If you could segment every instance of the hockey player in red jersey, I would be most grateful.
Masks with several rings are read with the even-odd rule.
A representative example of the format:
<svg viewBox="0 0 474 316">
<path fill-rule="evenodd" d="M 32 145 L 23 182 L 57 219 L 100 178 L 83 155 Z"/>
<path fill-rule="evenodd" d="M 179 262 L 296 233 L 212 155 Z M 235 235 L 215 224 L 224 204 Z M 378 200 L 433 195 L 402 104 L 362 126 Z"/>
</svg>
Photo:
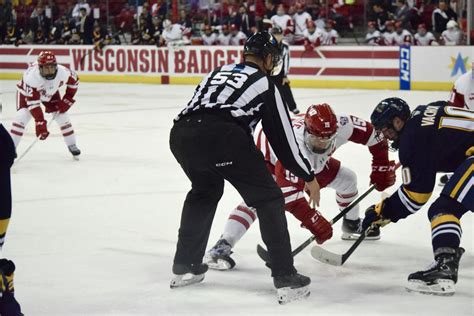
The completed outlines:
<svg viewBox="0 0 474 316">
<path fill-rule="evenodd" d="M 75 158 L 80 155 L 80 151 L 77 147 L 74 132 L 69 116 L 67 112 L 75 102 L 74 97 L 77 91 L 79 80 L 77 74 L 73 71 L 57 63 L 55 55 L 49 51 L 42 51 L 39 55 L 36 62 L 31 64 L 23 75 L 22 79 L 17 85 L 18 92 L 17 105 L 18 110 L 17 115 L 12 124 L 11 135 L 17 148 L 26 127 L 31 118 L 34 118 L 36 131 L 36 136 L 41 140 L 45 140 L 49 135 L 46 121 L 41 106 L 43 103 L 46 113 L 54 113 L 54 119 L 59 126 L 68 149 Z M 66 85 L 65 94 L 61 97 L 59 90 L 64 85 Z"/>
<path fill-rule="evenodd" d="M 321 188 L 328 187 L 335 189 L 336 193 L 336 200 L 341 211 L 358 197 L 356 174 L 336 159 L 331 156 L 338 147 L 350 141 L 356 143 L 366 145 L 372 155 L 372 172 L 370 176 L 370 182 L 374 184 L 377 190 L 382 191 L 394 184 L 395 180 L 394 162 L 388 160 L 388 146 L 386 141 L 377 134 L 370 123 L 357 117 L 349 115 L 335 115 L 328 103 L 310 106 L 305 116 L 294 120 L 293 127 L 298 144 L 312 165 L 315 171 L 316 178 Z M 305 197 L 304 190 L 304 181 L 293 175 L 278 162 L 261 128 L 257 127 L 254 135 L 257 147 L 262 151 L 269 169 L 275 177 L 283 193 L 285 200 L 285 209 L 300 221 L 302 227 L 306 228 L 315 236 L 318 243 L 322 243 L 332 237 L 332 228 L 326 219 L 316 210 L 310 207 Z M 206 253 L 204 260 L 211 269 L 226 270 L 236 265 L 230 256 L 232 249 L 256 219 L 256 211 L 242 203 L 232 211 L 226 224 L 222 236 L 215 246 Z M 349 240 L 359 237 L 361 221 L 359 217 L 359 207 L 355 206 L 343 219 L 343 230 L 342 239 Z M 380 234 L 378 229 L 371 232 L 367 239 L 380 239 Z"/>
<path fill-rule="evenodd" d="M 456 80 L 452 89 L 449 102 L 451 106 L 466 108 L 470 110 L 474 110 L 474 60 L 471 66 L 471 70 L 465 73 Z"/>
</svg>

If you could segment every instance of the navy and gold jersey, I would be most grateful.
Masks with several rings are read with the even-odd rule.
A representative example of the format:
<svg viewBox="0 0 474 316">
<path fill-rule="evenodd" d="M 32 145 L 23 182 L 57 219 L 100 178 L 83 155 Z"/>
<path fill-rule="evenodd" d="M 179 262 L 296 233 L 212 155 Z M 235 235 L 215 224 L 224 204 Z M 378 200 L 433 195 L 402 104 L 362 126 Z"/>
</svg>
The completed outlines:
<svg viewBox="0 0 474 316">
<path fill-rule="evenodd" d="M 419 106 L 413 111 L 410 119 L 406 122 L 400 138 L 399 149 L 399 157 L 402 167 L 403 185 L 392 196 L 385 200 L 383 211 L 384 217 L 390 219 L 395 222 L 419 210 L 430 198 L 436 179 L 436 172 L 452 172 L 458 167 L 470 156 L 474 156 L 474 112 L 459 108 L 444 106 L 447 102 L 438 102 L 423 106 Z"/>
</svg>

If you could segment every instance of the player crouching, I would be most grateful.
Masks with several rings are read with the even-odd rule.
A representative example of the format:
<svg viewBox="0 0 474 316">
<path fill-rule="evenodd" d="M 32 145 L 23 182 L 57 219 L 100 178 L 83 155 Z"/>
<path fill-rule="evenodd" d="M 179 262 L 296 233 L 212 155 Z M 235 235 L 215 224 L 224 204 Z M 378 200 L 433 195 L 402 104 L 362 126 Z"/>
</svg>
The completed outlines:
<svg viewBox="0 0 474 316">
<path fill-rule="evenodd" d="M 18 110 L 17 115 L 12 124 L 11 135 L 16 147 L 17 147 L 24 133 L 26 126 L 32 117 L 35 121 L 36 135 L 40 140 L 45 140 L 49 135 L 46 121 L 40 105 L 44 105 L 46 113 L 55 113 L 53 117 L 59 126 L 68 149 L 75 159 L 79 156 L 81 152 L 76 145 L 76 140 L 74 132 L 69 116 L 67 112 L 75 102 L 73 98 L 77 91 L 79 81 L 77 74 L 73 71 L 57 63 L 55 55 L 49 51 L 42 51 L 37 58 L 37 62 L 30 64 L 29 68 L 24 72 L 22 79 L 17 85 L 18 92 L 17 105 Z M 59 90 L 62 85 L 66 85 L 66 90 L 62 99 Z"/>
</svg>

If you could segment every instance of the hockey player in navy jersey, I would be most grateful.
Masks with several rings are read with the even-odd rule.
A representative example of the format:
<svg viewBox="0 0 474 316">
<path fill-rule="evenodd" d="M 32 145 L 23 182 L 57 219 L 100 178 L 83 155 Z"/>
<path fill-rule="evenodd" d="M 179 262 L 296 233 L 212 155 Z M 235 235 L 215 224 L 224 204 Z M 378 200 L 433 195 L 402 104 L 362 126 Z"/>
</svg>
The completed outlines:
<svg viewBox="0 0 474 316">
<path fill-rule="evenodd" d="M 409 274 L 406 290 L 428 294 L 453 295 L 455 291 L 454 286 L 457 280 L 459 262 L 464 250 L 460 245 L 462 232 L 459 219 L 467 212 L 474 210 L 474 111 L 446 106 L 447 102 L 441 101 L 417 107 L 412 113 L 406 102 L 398 98 L 389 98 L 379 102 L 371 116 L 372 125 L 392 142 L 391 146 L 399 151 L 399 158 L 402 165 L 402 175 L 403 183 L 395 194 L 379 203 L 368 208 L 363 224 L 365 229 L 372 225 L 383 226 L 390 222 L 395 222 L 417 212 L 428 200 L 432 194 L 437 172 L 454 172 L 439 196 L 429 207 L 428 216 L 431 223 L 432 240 L 435 262 L 424 270 Z"/>
</svg>

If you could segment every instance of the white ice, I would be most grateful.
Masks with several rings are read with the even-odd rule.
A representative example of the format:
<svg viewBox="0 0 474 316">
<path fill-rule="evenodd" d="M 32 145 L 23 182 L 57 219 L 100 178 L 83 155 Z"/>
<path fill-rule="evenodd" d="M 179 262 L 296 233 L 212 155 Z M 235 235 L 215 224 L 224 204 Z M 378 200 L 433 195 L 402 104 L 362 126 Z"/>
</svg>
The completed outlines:
<svg viewBox="0 0 474 316">
<path fill-rule="evenodd" d="M 81 83 L 74 107 L 70 111 L 79 146 L 83 153 L 79 162 L 73 161 L 65 146 L 55 123 L 51 124 L 52 135 L 45 141 L 38 142 L 19 164 L 13 167 L 13 214 L 3 254 L 16 262 L 16 295 L 27 315 L 226 315 L 230 314 L 255 315 L 267 314 L 286 315 L 474 315 L 474 252 L 473 239 L 474 217 L 471 212 L 462 217 L 463 237 L 461 245 L 467 249 L 460 265 L 457 292 L 454 297 L 440 297 L 409 293 L 403 288 L 408 274 L 426 267 L 432 260 L 430 226 L 426 216 L 427 206 L 408 219 L 383 228 L 381 241 L 364 243 L 342 267 L 329 266 L 315 261 L 307 249 L 295 258 L 296 269 L 312 278 L 311 295 L 308 299 L 283 306 L 278 305 L 270 274 L 255 252 L 256 245 L 261 242 L 258 226 L 254 225 L 235 249 L 236 269 L 226 272 L 209 271 L 203 283 L 185 288 L 170 290 L 169 284 L 182 204 L 190 184 L 169 150 L 168 138 L 173 118 L 192 96 L 194 86 Z M 378 101 L 389 96 L 403 97 L 413 106 L 448 97 L 446 92 L 406 92 L 394 91 L 294 89 L 296 100 L 302 110 L 315 103 L 328 102 L 339 113 L 349 113 L 366 119 Z M 360 193 L 369 188 L 370 156 L 366 147 L 348 143 L 334 155 L 358 174 Z M 219 204 L 209 242 L 211 247 L 220 235 L 229 212 L 241 199 L 229 184 Z M 9 126 L 15 113 L 15 81 L 1 81 L 4 124 Z M 333 191 L 326 189 L 322 191 L 321 212 L 330 219 L 338 213 Z M 293 248 L 310 236 L 290 214 L 288 218 Z M 351 244 L 340 240 L 340 223 L 336 223 L 334 238 L 323 245 L 328 249 L 342 254 Z M 20 155 L 34 139 L 34 129 L 31 123 L 17 151 Z M 361 210 L 380 199 L 380 193 L 374 192 L 361 203 Z M 437 185 L 430 203 L 442 189 Z"/>
</svg>

